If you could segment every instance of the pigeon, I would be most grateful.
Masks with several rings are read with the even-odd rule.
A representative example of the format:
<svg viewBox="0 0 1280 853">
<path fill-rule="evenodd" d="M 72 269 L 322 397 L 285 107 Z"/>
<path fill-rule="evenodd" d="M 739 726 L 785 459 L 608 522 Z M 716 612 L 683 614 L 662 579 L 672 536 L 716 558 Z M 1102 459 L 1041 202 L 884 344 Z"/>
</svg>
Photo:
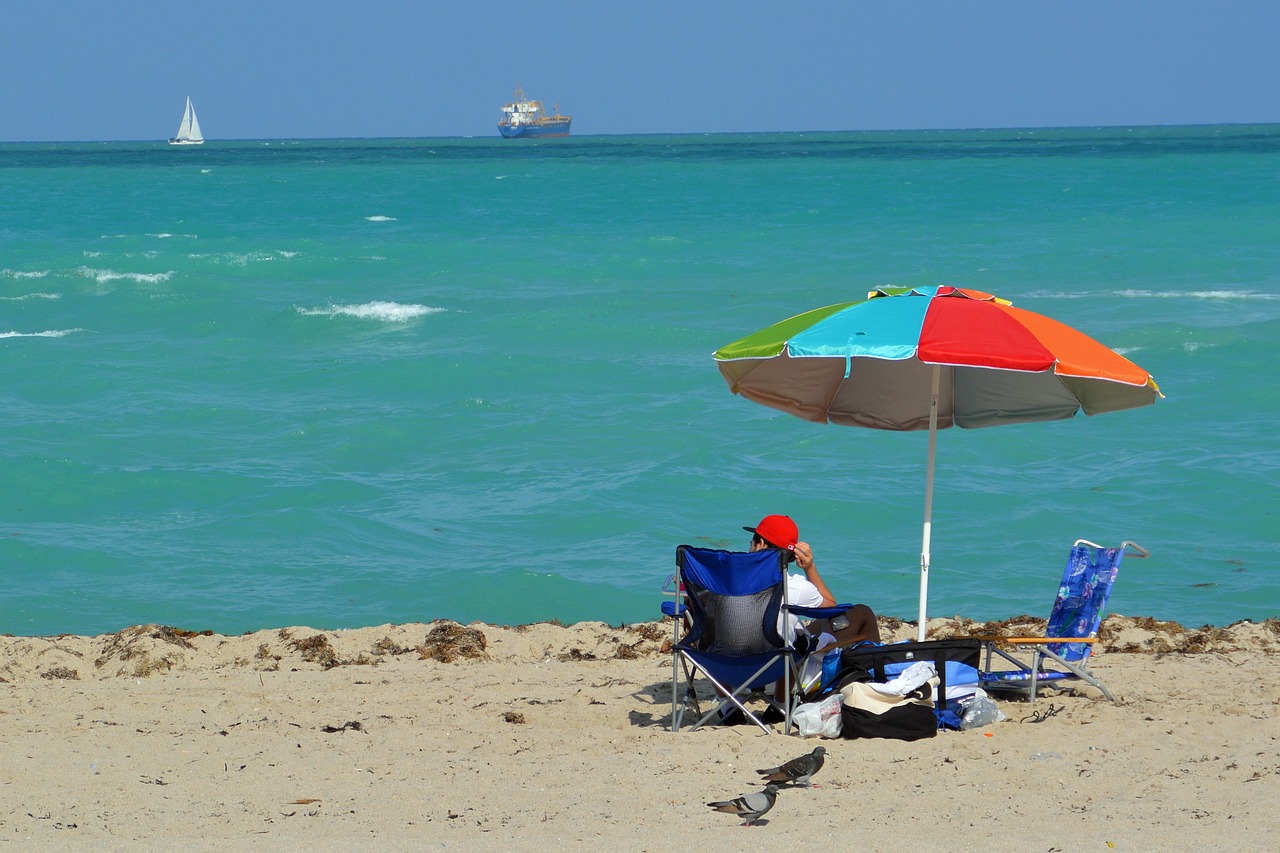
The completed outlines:
<svg viewBox="0 0 1280 853">
<path fill-rule="evenodd" d="M 757 771 L 761 776 L 763 781 L 774 783 L 787 783 L 799 786 L 809 786 L 812 777 L 822 768 L 826 751 L 825 747 L 818 746 L 811 753 L 790 760 L 779 766 L 767 769 L 761 769 Z"/>
<path fill-rule="evenodd" d="M 708 803 L 707 805 L 716 811 L 734 814 L 744 818 L 746 826 L 750 826 L 771 809 L 775 803 L 777 797 L 778 785 L 769 784 L 761 791 L 742 795 L 732 800 Z"/>
</svg>

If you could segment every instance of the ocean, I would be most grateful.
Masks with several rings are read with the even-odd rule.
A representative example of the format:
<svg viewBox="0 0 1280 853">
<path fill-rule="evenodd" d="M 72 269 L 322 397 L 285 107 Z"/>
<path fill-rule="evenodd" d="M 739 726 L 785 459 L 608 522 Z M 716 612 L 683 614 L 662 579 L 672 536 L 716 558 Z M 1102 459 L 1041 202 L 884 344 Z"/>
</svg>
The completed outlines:
<svg viewBox="0 0 1280 853">
<path fill-rule="evenodd" d="M 718 347 L 793 313 L 862 297 L 876 286 L 949 284 L 985 290 L 1083 329 L 1152 372 L 1166 397 L 1151 407 L 1065 421 L 938 434 L 929 614 L 987 619 L 1047 613 L 1072 541 L 1137 542 L 1152 556 L 1124 560 L 1109 610 L 1201 625 L 1270 618 L 1280 613 L 1280 449 L 1274 365 L 1280 361 L 1280 125 L 1259 126 L 587 137 L 548 140 L 442 139 L 220 142 L 176 150 L 162 143 L 0 144 L 0 573 L 0 634 L 97 634 L 148 621 L 227 634 L 292 624 L 331 629 L 444 618 L 499 623 L 653 620 L 679 543 L 745 549 L 745 526 L 772 512 L 794 516 L 835 596 L 902 618 L 915 618 L 927 437 L 811 424 L 730 394 L 710 355 Z"/>
</svg>

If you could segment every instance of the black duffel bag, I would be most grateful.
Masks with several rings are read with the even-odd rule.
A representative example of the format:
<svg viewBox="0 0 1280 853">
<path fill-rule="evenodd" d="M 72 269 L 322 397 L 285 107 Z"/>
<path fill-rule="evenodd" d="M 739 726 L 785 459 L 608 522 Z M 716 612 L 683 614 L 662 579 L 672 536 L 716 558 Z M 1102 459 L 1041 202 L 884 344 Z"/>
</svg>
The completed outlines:
<svg viewBox="0 0 1280 853">
<path fill-rule="evenodd" d="M 843 688 L 844 702 L 842 709 L 842 736 L 846 738 L 887 738 L 911 741 L 935 736 L 938 729 L 937 717 L 934 712 L 934 693 L 939 679 L 933 678 L 905 696 L 881 693 L 869 682 L 851 682 Z"/>
</svg>

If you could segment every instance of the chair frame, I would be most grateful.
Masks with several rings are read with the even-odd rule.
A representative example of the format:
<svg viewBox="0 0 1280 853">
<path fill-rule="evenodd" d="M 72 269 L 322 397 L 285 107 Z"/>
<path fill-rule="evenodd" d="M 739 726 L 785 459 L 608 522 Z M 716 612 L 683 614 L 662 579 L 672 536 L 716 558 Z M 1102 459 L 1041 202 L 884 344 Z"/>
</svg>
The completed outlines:
<svg viewBox="0 0 1280 853">
<path fill-rule="evenodd" d="M 1107 700 L 1114 701 L 1113 693 L 1088 669 L 1087 661 L 1098 638 L 1096 627 L 1087 637 L 1009 637 L 989 635 L 977 637 L 985 645 L 985 658 L 981 672 L 986 676 L 992 673 L 991 665 L 993 653 L 1013 664 L 1016 669 L 1001 671 L 1003 677 L 999 679 L 982 679 L 983 688 L 1028 694 L 1028 702 L 1034 704 L 1041 681 L 1047 686 L 1056 686 L 1058 681 L 1075 678 L 1097 688 Z M 1048 645 L 1079 643 L 1086 646 L 1078 661 L 1070 661 L 1060 654 L 1049 649 Z M 1149 552 L 1132 541 L 1126 540 L 1116 549 L 1120 554 L 1115 564 L 1116 571 L 1124 556 L 1128 554 L 1138 558 L 1150 557 Z M 998 646 L 1030 648 L 1032 656 L 1030 664 Z M 1108 549 L 1084 538 L 1073 542 L 1072 551 L 1083 545 L 1100 552 Z M 1103 616 L 1107 602 L 1104 598 L 1097 615 L 1099 624 Z M 1062 669 L 1057 671 L 1043 669 L 1048 660 Z"/>
<path fill-rule="evenodd" d="M 771 734 L 773 730 L 745 705 L 748 700 L 759 697 L 784 715 L 784 734 L 791 734 L 794 709 L 800 702 L 798 660 L 806 655 L 796 650 L 794 631 L 779 632 L 780 644 L 769 651 L 730 659 L 747 661 L 757 657 L 761 665 L 735 689 L 726 686 L 698 661 L 699 656 L 709 662 L 718 656 L 712 653 L 682 645 L 681 631 L 684 626 L 686 638 L 693 623 L 685 627 L 684 620 L 691 610 L 684 579 L 686 554 L 691 551 L 718 554 L 743 554 L 751 552 L 732 552 L 682 545 L 677 548 L 676 559 L 677 569 L 664 586 L 664 594 L 675 599 L 663 603 L 662 611 L 673 618 L 672 655 L 672 732 L 677 732 L 683 727 L 692 732 L 705 725 L 723 709 L 733 706 L 764 733 Z M 833 617 L 847 612 L 851 605 L 822 608 L 792 607 L 789 602 L 786 578 L 789 553 L 777 550 L 777 583 L 781 584 L 780 613 L 815 618 Z M 694 684 L 695 672 L 711 681 L 719 698 L 708 712 L 703 713 Z M 783 700 L 781 704 L 764 690 L 752 686 L 768 679 L 766 684 L 783 680 Z M 692 704 L 694 722 L 684 727 L 686 712 Z"/>
</svg>

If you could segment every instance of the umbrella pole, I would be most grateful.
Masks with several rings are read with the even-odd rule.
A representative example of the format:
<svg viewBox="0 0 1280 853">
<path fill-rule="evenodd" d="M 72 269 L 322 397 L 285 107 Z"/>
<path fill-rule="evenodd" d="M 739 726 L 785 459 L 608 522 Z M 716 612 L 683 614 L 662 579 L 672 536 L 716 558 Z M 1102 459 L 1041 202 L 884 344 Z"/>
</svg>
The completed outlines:
<svg viewBox="0 0 1280 853">
<path fill-rule="evenodd" d="M 925 641 L 928 585 L 928 575 L 930 564 L 931 523 L 938 413 L 938 404 L 940 389 L 940 365 L 933 365 L 927 460 L 927 469 L 921 556 L 920 561 L 920 588 L 917 641 L 921 642 Z"/>
</svg>

